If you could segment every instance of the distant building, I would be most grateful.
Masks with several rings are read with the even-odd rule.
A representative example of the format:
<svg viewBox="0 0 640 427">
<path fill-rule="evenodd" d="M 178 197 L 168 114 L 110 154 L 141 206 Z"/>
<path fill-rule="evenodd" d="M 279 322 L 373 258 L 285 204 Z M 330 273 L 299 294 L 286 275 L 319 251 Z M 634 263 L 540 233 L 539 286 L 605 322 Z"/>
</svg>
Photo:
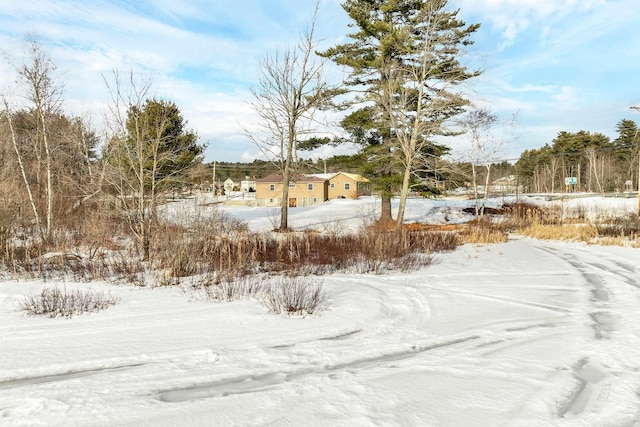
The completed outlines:
<svg viewBox="0 0 640 427">
<path fill-rule="evenodd" d="M 240 186 L 240 190 L 244 193 L 251 192 L 255 192 L 256 190 L 256 181 L 255 179 L 251 179 L 249 178 L 251 177 L 247 176 L 244 178 L 246 179 L 241 181 Z"/>
<path fill-rule="evenodd" d="M 333 199 L 344 198 L 355 199 L 364 195 L 371 195 L 371 190 L 369 180 L 357 174 L 338 172 L 338 173 L 303 175 L 296 175 L 289 184 L 289 207 L 309 206 Z M 264 178 L 256 180 L 256 198 L 258 206 L 280 206 L 282 195 L 282 175 L 271 175 Z"/>
<path fill-rule="evenodd" d="M 225 193 L 226 193 L 230 192 L 234 190 L 235 184 L 233 180 L 230 179 L 232 178 L 228 178 L 223 182 L 223 186 Z"/>
<path fill-rule="evenodd" d="M 328 179 L 329 183 L 329 200 L 340 198 L 356 199 L 362 196 L 371 196 L 371 185 L 369 180 L 357 174 L 343 172 L 339 172 L 334 174 Z"/>
<path fill-rule="evenodd" d="M 487 189 L 487 193 L 500 194 L 509 193 L 522 192 L 522 187 L 517 185 L 517 179 L 515 175 L 508 175 L 510 176 L 500 178 L 493 181 Z"/>
<path fill-rule="evenodd" d="M 313 176 L 301 175 L 295 175 L 289 184 L 288 195 L 288 201 L 289 207 L 299 207 L 310 206 L 322 203 L 328 199 L 328 182 L 326 179 Z M 256 180 L 256 202 L 258 206 L 281 206 L 283 190 L 282 182 L 283 178 L 282 175 L 273 174 L 261 179 Z"/>
</svg>

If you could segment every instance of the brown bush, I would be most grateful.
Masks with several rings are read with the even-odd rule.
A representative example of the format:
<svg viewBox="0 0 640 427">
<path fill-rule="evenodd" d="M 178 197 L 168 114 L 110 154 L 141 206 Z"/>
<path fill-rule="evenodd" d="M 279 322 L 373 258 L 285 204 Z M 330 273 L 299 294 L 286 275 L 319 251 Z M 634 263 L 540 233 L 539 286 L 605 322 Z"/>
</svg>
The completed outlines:
<svg viewBox="0 0 640 427">
<path fill-rule="evenodd" d="M 483 218 L 472 221 L 458 234 L 461 243 L 478 244 L 490 244 L 503 243 L 507 241 L 508 235 L 506 231 L 504 222 L 492 219 L 488 217 L 483 217 Z"/>
<path fill-rule="evenodd" d="M 39 295 L 24 298 L 20 305 L 20 309 L 31 315 L 35 315 L 53 317 L 65 317 L 69 318 L 83 313 L 100 311 L 118 303 L 119 299 L 110 295 L 90 290 L 82 290 L 78 289 L 74 291 L 61 290 L 56 287 L 52 288 L 44 288 Z"/>
<path fill-rule="evenodd" d="M 640 239 L 640 216 L 633 214 L 627 214 L 626 216 L 620 217 L 604 217 L 599 219 L 596 227 L 599 235 L 603 237 L 610 237 L 628 239 L 633 240 Z"/>
<path fill-rule="evenodd" d="M 277 314 L 281 313 L 305 315 L 317 314 L 328 306 L 328 298 L 322 287 L 322 283 L 316 283 L 312 280 L 308 278 L 292 277 L 281 277 L 276 281 L 265 286 L 264 290 L 258 298 L 261 303 L 272 313 Z"/>
<path fill-rule="evenodd" d="M 326 235 L 315 233 L 250 234 L 220 235 L 211 235 L 201 232 L 191 233 L 175 229 L 162 233 L 162 242 L 156 242 L 154 262 L 156 266 L 167 269 L 176 277 L 215 273 L 216 277 L 237 277 L 260 272 L 277 272 L 293 275 L 324 274 L 335 271 L 371 272 L 382 273 L 387 270 L 398 270 L 409 271 L 431 264 L 431 253 L 453 250 L 458 243 L 453 233 L 400 231 L 396 232 L 379 232 L 370 230 L 348 235 Z"/>
</svg>

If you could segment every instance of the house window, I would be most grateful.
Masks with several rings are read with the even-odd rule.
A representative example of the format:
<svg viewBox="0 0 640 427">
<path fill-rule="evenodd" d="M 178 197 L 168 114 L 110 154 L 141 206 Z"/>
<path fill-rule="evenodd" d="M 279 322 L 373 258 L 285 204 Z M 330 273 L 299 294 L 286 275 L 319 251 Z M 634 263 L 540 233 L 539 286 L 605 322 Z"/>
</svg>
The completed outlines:
<svg viewBox="0 0 640 427">
<path fill-rule="evenodd" d="M 275 200 L 271 198 L 270 200 L 269 198 L 269 202 L 271 205 L 274 201 Z"/>
<path fill-rule="evenodd" d="M 296 186 L 296 184 L 292 182 L 291 181 L 288 185 L 289 188 L 295 188 Z"/>
<path fill-rule="evenodd" d="M 271 191 L 275 191 L 275 184 L 270 184 L 269 186 L 269 190 Z"/>
<path fill-rule="evenodd" d="M 311 183 L 309 183 L 307 187 L 308 187 L 308 190 L 312 191 L 314 187 L 315 186 Z"/>
<path fill-rule="evenodd" d="M 330 187 L 333 188 L 335 188 L 335 183 L 330 183 Z"/>
<path fill-rule="evenodd" d="M 350 183 L 345 183 L 344 185 L 344 189 L 346 190 L 350 190 Z"/>
<path fill-rule="evenodd" d="M 313 203 L 317 203 L 317 198 L 315 197 L 313 197 L 312 201 L 313 199 Z"/>
</svg>

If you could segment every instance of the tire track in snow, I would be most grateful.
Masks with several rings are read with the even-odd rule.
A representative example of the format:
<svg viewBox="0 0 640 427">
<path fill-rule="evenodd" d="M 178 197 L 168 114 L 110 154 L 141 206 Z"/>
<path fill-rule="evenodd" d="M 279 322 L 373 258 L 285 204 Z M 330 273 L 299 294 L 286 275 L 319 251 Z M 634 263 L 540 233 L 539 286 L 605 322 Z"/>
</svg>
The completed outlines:
<svg viewBox="0 0 640 427">
<path fill-rule="evenodd" d="M 63 373 L 47 375 L 26 377 L 21 377 L 0 381 L 0 390 L 5 389 L 11 389 L 20 387 L 57 382 L 60 381 L 72 380 L 84 377 L 112 373 L 146 365 L 146 363 L 135 363 L 118 366 L 81 370 L 71 370 Z"/>
<path fill-rule="evenodd" d="M 625 303 L 632 304 L 640 299 L 638 292 L 640 284 L 635 267 L 612 256 L 596 255 L 589 251 L 573 250 L 569 252 L 560 248 L 540 247 L 541 250 L 551 253 L 567 262 L 583 278 L 589 297 L 589 307 L 587 315 L 591 321 L 591 326 L 594 331 L 595 345 L 611 347 L 610 356 L 613 360 L 619 360 L 621 355 L 617 353 L 615 343 L 617 336 L 624 335 L 622 329 L 633 323 L 632 319 L 621 319 L 619 313 L 625 312 L 615 309 Z M 610 395 L 612 388 L 619 384 L 620 380 L 612 369 L 597 362 L 586 355 L 571 368 L 575 385 L 558 409 L 558 416 L 562 418 L 573 418 L 585 413 L 597 413 L 604 404 L 614 405 L 613 399 L 621 398 Z"/>
<path fill-rule="evenodd" d="M 526 321 L 524 322 L 504 324 L 498 331 L 494 327 L 492 337 L 483 337 L 484 328 L 480 327 L 452 339 L 430 339 L 420 344 L 404 345 L 400 349 L 383 351 L 376 354 L 357 357 L 350 356 L 349 360 L 323 364 L 316 359 L 310 360 L 301 366 L 291 368 L 292 364 L 281 365 L 278 371 L 266 371 L 232 377 L 214 381 L 207 381 L 187 386 L 157 391 L 156 399 L 164 402 L 175 403 L 249 393 L 257 393 L 312 376 L 331 376 L 338 372 L 355 372 L 372 368 L 396 367 L 393 362 L 407 361 L 440 350 L 447 352 L 440 357 L 446 357 L 453 352 L 466 357 L 484 357 L 506 349 L 540 340 L 563 333 L 557 330 L 558 324 L 550 322 Z M 308 347 L 316 353 L 326 353 L 340 354 L 341 350 L 351 348 L 361 342 L 366 331 L 356 330 L 348 333 L 337 334 L 334 339 L 328 337 L 285 346 L 271 347 L 267 350 L 285 351 L 290 352 L 299 347 Z M 316 346 L 321 342 L 326 343 L 321 352 Z M 276 359 L 275 355 L 266 352 L 264 356 Z M 532 331 L 538 332 L 535 337 L 530 336 Z M 277 363 L 266 363 L 271 366 Z"/>
<path fill-rule="evenodd" d="M 423 331 L 423 344 L 406 347 L 406 339 L 400 331 L 410 332 L 419 329 L 425 315 L 426 293 L 435 289 L 439 292 L 482 298 L 504 303 L 527 306 L 562 314 L 573 314 L 571 309 L 551 304 L 532 301 L 524 301 L 504 296 L 489 296 L 478 292 L 460 291 L 429 285 L 418 287 L 405 284 L 399 289 L 401 283 L 388 283 L 389 287 L 372 286 L 364 279 L 355 281 L 373 292 L 379 304 L 378 309 L 382 316 L 378 318 L 379 325 L 366 324 L 366 327 L 343 331 L 332 336 L 264 348 L 265 355 L 261 355 L 261 363 L 269 366 L 280 365 L 279 369 L 240 375 L 214 381 L 199 381 L 196 377 L 193 384 L 158 391 L 157 399 L 164 402 L 180 402 L 264 391 L 297 380 L 313 376 L 326 376 L 342 371 L 356 371 L 412 359 L 439 349 L 472 356 L 483 357 L 503 350 L 562 333 L 557 329 L 563 325 L 562 321 L 509 321 L 496 324 L 488 331 L 485 325 L 478 325 L 457 338 L 445 341 L 432 339 L 425 341 Z M 353 355 L 353 346 L 371 347 L 366 343 L 379 341 L 383 335 L 386 341 L 396 341 L 400 349 L 383 351 L 372 355 Z M 304 363 L 276 363 L 284 357 L 272 354 L 274 350 L 290 355 L 295 354 L 304 357 Z M 338 361 L 331 363 L 322 362 L 322 357 L 328 355 L 336 357 Z M 387 319 L 394 321 L 392 327 L 385 326 Z M 482 337 L 486 332 L 491 332 L 488 337 Z"/>
<path fill-rule="evenodd" d="M 223 397 L 236 394 L 259 392 L 285 383 L 312 375 L 328 375 L 337 372 L 358 370 L 413 358 L 423 353 L 442 348 L 448 348 L 463 344 L 479 339 L 480 335 L 472 335 L 451 340 L 447 340 L 422 346 L 415 345 L 410 348 L 369 357 L 359 358 L 344 362 L 317 367 L 310 366 L 285 372 L 270 372 L 253 375 L 247 375 L 186 387 L 159 391 L 157 397 L 159 401 L 175 403 L 215 397 Z"/>
<path fill-rule="evenodd" d="M 609 383 L 605 380 L 609 378 L 610 374 L 601 367 L 594 364 L 585 358 L 579 361 L 573 368 L 573 375 L 578 384 L 576 389 L 568 401 L 561 406 L 558 412 L 560 417 L 565 417 L 568 415 L 578 415 L 584 411 L 591 405 L 597 404 L 597 400 L 601 399 L 604 390 L 609 387 Z"/>
<path fill-rule="evenodd" d="M 606 281 L 602 276 L 601 272 L 607 268 L 597 263 L 587 263 L 580 260 L 574 255 L 555 249 L 544 247 L 541 249 L 562 259 L 574 268 L 582 276 L 586 283 L 590 295 L 591 311 L 588 315 L 592 322 L 595 338 L 598 340 L 608 337 L 609 333 L 616 329 L 612 326 L 616 318 L 607 310 L 611 299 L 610 291 L 606 288 Z"/>
</svg>

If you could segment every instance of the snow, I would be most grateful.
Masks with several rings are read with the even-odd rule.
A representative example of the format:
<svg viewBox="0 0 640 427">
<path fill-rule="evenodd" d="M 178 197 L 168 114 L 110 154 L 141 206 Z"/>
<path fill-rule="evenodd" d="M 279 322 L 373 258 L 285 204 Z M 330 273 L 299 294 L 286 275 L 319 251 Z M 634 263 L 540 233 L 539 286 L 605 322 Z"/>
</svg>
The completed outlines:
<svg viewBox="0 0 640 427">
<path fill-rule="evenodd" d="M 640 426 L 640 249 L 537 240 L 513 236 L 501 245 L 464 245 L 452 253 L 438 254 L 434 265 L 410 274 L 370 275 L 334 274 L 320 278 L 330 297 L 330 308 L 321 315 L 309 317 L 271 315 L 254 299 L 221 304 L 190 300 L 179 287 L 141 288 L 95 283 L 59 283 L 68 289 L 87 288 L 110 293 L 122 301 L 109 309 L 68 319 L 31 317 L 18 310 L 22 297 L 39 293 L 45 284 L 36 281 L 0 282 L 0 426 L 54 425 L 59 426 L 198 426 L 202 425 L 255 426 L 499 426 Z M 355 229 L 370 219 L 377 202 L 372 197 L 359 201 L 341 200 L 291 211 L 291 223 L 298 228 Z M 409 201 L 406 221 L 457 222 L 468 220 L 459 210 L 472 202 L 465 200 L 414 200 Z M 590 198 L 562 203 L 585 203 L 591 212 L 634 211 L 636 200 Z M 269 208 L 220 208 L 246 221 L 253 230 L 269 230 Z M 202 203 L 193 200 L 166 210 L 183 220 Z"/>
</svg>

